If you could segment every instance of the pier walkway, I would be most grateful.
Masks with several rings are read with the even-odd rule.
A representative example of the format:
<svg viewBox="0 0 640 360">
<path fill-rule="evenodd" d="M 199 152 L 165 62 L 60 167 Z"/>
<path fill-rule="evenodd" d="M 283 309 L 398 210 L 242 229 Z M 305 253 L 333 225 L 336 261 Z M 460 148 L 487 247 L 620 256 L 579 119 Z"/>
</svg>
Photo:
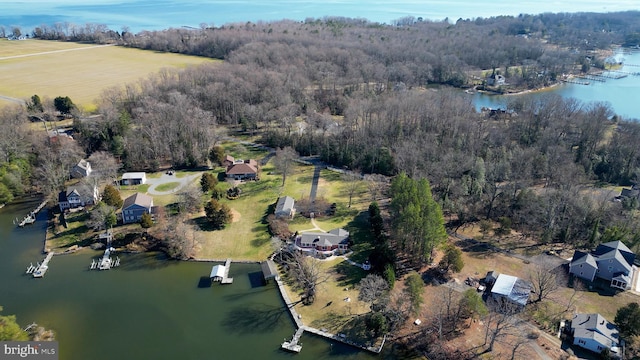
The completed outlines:
<svg viewBox="0 0 640 360">
<path fill-rule="evenodd" d="M 24 217 L 22 221 L 18 222 L 17 226 L 22 227 L 26 225 L 33 224 L 36 220 L 36 216 L 38 212 L 42 210 L 47 203 L 46 199 L 35 209 L 28 214 L 28 215 Z"/>
<path fill-rule="evenodd" d="M 46 257 L 40 265 L 36 267 L 35 271 L 33 271 L 33 277 L 36 278 L 41 278 L 45 275 L 48 270 L 48 264 L 49 262 L 55 254 L 53 251 L 48 253 Z"/>
<path fill-rule="evenodd" d="M 229 284 L 233 283 L 233 278 L 230 278 L 229 275 L 230 267 L 231 263 L 231 259 L 229 258 L 228 258 L 225 263 L 224 276 L 221 281 L 221 284 Z"/>
</svg>

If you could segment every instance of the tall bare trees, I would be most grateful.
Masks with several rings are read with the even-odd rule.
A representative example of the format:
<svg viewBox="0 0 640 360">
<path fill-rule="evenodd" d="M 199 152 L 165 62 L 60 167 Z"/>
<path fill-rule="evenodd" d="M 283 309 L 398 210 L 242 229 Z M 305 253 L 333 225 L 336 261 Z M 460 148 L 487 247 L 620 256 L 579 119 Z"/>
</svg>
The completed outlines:
<svg viewBox="0 0 640 360">
<path fill-rule="evenodd" d="M 276 153 L 273 159 L 274 165 L 276 169 L 282 176 L 282 186 L 284 186 L 286 181 L 287 176 L 291 174 L 293 170 L 295 165 L 294 160 L 298 159 L 298 155 L 294 149 L 290 147 L 285 147 L 276 150 Z"/>
</svg>

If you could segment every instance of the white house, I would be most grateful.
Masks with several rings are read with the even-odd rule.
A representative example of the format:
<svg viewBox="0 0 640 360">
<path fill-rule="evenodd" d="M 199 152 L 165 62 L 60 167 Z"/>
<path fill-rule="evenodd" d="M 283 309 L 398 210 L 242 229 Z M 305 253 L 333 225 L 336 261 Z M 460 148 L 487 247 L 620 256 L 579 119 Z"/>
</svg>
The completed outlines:
<svg viewBox="0 0 640 360">
<path fill-rule="evenodd" d="M 82 158 L 70 171 L 70 173 L 71 177 L 76 178 L 82 178 L 90 176 L 90 175 L 92 171 L 91 164 L 87 161 L 83 159 Z"/>
<path fill-rule="evenodd" d="M 600 354 L 604 349 L 608 349 L 613 355 L 621 355 L 619 332 L 617 328 L 600 314 L 576 314 L 571 322 L 571 332 L 573 336 L 573 344 L 583 348 Z"/>
</svg>

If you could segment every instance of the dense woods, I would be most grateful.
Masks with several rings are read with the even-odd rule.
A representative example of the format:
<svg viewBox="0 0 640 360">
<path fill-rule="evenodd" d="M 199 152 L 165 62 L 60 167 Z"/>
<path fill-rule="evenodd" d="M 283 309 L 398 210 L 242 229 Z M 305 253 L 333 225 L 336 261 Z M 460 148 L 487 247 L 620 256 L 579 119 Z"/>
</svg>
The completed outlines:
<svg viewBox="0 0 640 360">
<path fill-rule="evenodd" d="M 551 95 L 537 99 L 514 97 L 503 113 L 476 113 L 469 97 L 456 88 L 480 83 L 487 72 L 500 71 L 510 83 L 523 89 L 554 83 L 560 74 L 580 70 L 589 56 L 589 66 L 603 66 L 607 56 L 593 53 L 616 44 L 632 45 L 640 30 L 638 11 L 612 14 L 549 14 L 438 22 L 402 18 L 390 26 L 360 20 L 335 18 L 226 25 L 218 28 L 180 29 L 135 34 L 111 32 L 97 26 L 85 32 L 43 27 L 36 33 L 41 38 L 118 42 L 130 47 L 215 57 L 225 62 L 177 70 L 166 70 L 154 76 L 104 93 L 95 117 L 76 117 L 74 126 L 81 151 L 43 151 L 43 139 L 7 131 L 0 132 L 1 169 L 0 200 L 9 201 L 30 183 L 45 191 L 44 181 L 56 176 L 43 170 L 64 169 L 60 159 L 74 159 L 100 151 L 110 153 L 131 170 L 155 170 L 162 166 L 195 167 L 207 164 L 211 150 L 230 130 L 260 136 L 262 142 L 275 148 L 292 148 L 302 155 L 318 155 L 329 164 L 385 175 L 407 174 L 410 179 L 428 179 L 435 200 L 442 208 L 448 226 L 454 229 L 476 220 L 500 220 L 541 242 L 564 242 L 587 247 L 605 238 L 639 246 L 640 238 L 634 213 L 637 203 L 612 203 L 613 194 L 592 189 L 594 183 L 628 185 L 640 181 L 640 124 L 617 117 L 607 103 L 584 103 Z M 26 109 L 2 112 L 0 126 L 15 129 L 30 115 Z M 431 245 L 417 245 L 417 253 L 427 258 Z M 38 107 L 31 106 L 31 114 L 39 115 Z M 29 164 L 40 166 L 36 172 Z"/>
</svg>

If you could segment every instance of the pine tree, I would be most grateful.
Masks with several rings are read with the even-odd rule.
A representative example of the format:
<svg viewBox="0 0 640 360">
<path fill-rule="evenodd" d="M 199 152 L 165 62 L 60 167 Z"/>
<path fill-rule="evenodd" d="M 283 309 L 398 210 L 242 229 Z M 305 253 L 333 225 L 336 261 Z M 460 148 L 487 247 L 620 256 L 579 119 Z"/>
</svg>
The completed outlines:
<svg viewBox="0 0 640 360">
<path fill-rule="evenodd" d="M 103 191 L 102 198 L 102 202 L 117 209 L 122 207 L 123 203 L 123 199 L 121 197 L 119 191 L 115 187 L 111 185 L 106 185 Z"/>
</svg>

